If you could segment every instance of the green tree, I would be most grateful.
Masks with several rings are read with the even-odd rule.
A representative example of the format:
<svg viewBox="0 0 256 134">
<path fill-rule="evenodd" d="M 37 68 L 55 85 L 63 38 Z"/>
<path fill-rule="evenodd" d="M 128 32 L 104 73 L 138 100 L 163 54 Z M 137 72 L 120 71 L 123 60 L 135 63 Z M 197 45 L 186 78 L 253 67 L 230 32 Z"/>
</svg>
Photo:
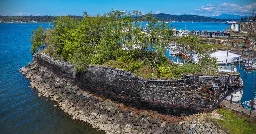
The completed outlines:
<svg viewBox="0 0 256 134">
<path fill-rule="evenodd" d="M 39 47 L 43 45 L 45 45 L 44 42 L 44 41 L 46 37 L 45 33 L 44 35 L 44 31 L 41 25 L 38 29 L 32 31 L 31 37 L 30 39 L 31 45 L 32 43 L 30 50 L 30 51 L 33 55 Z"/>
<path fill-rule="evenodd" d="M 57 55 L 64 60 L 67 61 L 67 60 L 74 50 L 73 48 L 74 44 L 75 43 L 77 38 L 76 29 L 79 25 L 79 20 L 70 16 L 59 16 L 61 17 L 57 17 L 53 22 L 54 22 L 53 30 L 51 32 L 51 42 L 50 42 L 53 46 L 51 47 L 55 49 L 55 55 Z"/>
<path fill-rule="evenodd" d="M 45 52 L 50 55 L 61 60 L 67 61 L 72 63 L 78 71 L 86 71 L 86 67 L 90 64 L 105 65 L 124 69 L 145 77 L 162 78 L 180 77 L 184 73 L 193 73 L 200 72 L 199 68 L 207 67 L 209 69 L 214 69 L 214 60 L 206 58 L 209 45 L 202 45 L 198 43 L 198 38 L 193 36 L 181 37 L 176 39 L 179 44 L 183 49 L 185 53 L 191 51 L 197 52 L 202 55 L 199 64 L 193 64 L 187 63 L 181 66 L 173 64 L 164 56 L 164 51 L 167 45 L 174 40 L 172 30 L 168 28 L 168 24 L 163 19 L 162 22 L 157 22 L 152 13 L 142 16 L 141 12 L 137 11 L 133 11 L 133 13 L 112 10 L 112 11 L 103 15 L 89 16 L 85 12 L 82 19 L 69 16 L 56 17 L 54 21 L 54 26 L 52 30 L 44 30 L 40 28 L 34 31 L 31 37 L 31 44 L 32 42 L 31 50 L 33 53 L 42 45 L 47 44 Z M 142 27 L 138 24 L 142 20 L 146 20 L 148 24 L 146 30 L 142 30 Z M 207 71 L 200 71 L 206 73 L 210 72 L 209 70 Z"/>
</svg>

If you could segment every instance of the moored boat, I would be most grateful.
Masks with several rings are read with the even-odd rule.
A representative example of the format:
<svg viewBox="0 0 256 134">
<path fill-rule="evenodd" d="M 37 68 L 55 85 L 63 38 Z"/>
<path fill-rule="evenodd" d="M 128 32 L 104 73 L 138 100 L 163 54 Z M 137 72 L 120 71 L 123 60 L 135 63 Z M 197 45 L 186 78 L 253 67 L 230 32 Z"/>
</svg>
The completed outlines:
<svg viewBox="0 0 256 134">
<path fill-rule="evenodd" d="M 236 103 L 240 102 L 242 97 L 243 91 L 235 91 L 237 92 L 233 93 L 225 98 L 226 100 L 234 102 L 235 103 Z M 231 100 L 231 99 L 232 99 L 233 100 Z"/>
<path fill-rule="evenodd" d="M 241 55 L 235 54 L 228 51 L 217 51 L 209 55 L 212 57 L 217 59 L 217 64 L 220 65 L 227 64 L 231 64 L 237 62 L 241 60 Z"/>
<path fill-rule="evenodd" d="M 256 110 L 256 98 L 253 100 L 244 101 L 242 104 L 242 106 L 248 109 L 251 109 L 251 107 L 254 109 L 252 110 Z M 252 101 L 253 101 L 253 102 L 252 103 Z M 252 105 L 253 105 L 254 106 L 252 106 Z"/>
</svg>

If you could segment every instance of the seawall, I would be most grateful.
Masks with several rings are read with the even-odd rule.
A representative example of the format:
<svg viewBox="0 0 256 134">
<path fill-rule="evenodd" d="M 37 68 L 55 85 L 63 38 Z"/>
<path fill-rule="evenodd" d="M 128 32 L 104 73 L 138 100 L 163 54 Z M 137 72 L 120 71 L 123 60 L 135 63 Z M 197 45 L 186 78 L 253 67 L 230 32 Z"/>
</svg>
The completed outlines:
<svg viewBox="0 0 256 134">
<path fill-rule="evenodd" d="M 91 92 L 112 100 L 126 104 L 126 105 L 138 107 L 152 110 L 173 115 L 188 115 L 200 112 L 210 111 L 216 108 L 228 93 L 228 91 L 236 90 L 241 88 L 240 77 L 239 75 L 225 75 L 213 77 L 211 76 L 189 75 L 183 76 L 183 79 L 173 80 L 149 80 L 137 77 L 128 72 L 121 70 L 98 66 L 89 66 L 86 73 L 78 73 L 74 70 L 72 65 L 65 62 L 56 61 L 45 55 L 39 54 L 34 56 L 34 60 L 41 66 L 45 66 L 55 74 L 61 77 L 71 80 L 75 84 L 82 89 L 85 89 Z"/>
<path fill-rule="evenodd" d="M 60 108 L 70 115 L 75 119 L 81 120 L 90 123 L 94 127 L 103 130 L 107 133 L 172 133 L 186 133 L 188 132 L 207 133 L 211 132 L 216 133 L 225 133 L 219 127 L 205 120 L 197 120 L 184 121 L 184 117 L 175 117 L 169 115 L 189 115 L 204 111 L 210 111 L 218 106 L 223 97 L 227 94 L 229 88 L 235 89 L 240 87 L 239 75 L 228 75 L 216 77 L 204 76 L 184 76 L 184 78 L 179 80 L 147 80 L 134 76 L 128 72 L 121 70 L 114 69 L 97 66 L 89 66 L 86 73 L 78 73 L 74 71 L 73 66 L 65 62 L 57 61 L 43 54 L 38 54 L 33 56 L 33 61 L 27 66 L 19 70 L 31 81 L 31 86 L 39 91 L 39 95 L 49 97 L 53 100 L 58 102 Z M 160 113 L 168 114 L 167 115 L 159 114 Z"/>
</svg>

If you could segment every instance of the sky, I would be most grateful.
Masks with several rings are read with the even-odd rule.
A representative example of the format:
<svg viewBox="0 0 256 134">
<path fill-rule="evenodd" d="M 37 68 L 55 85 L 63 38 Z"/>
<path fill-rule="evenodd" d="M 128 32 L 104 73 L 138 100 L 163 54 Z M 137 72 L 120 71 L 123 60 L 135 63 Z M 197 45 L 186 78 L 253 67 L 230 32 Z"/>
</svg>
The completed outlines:
<svg viewBox="0 0 256 134">
<path fill-rule="evenodd" d="M 252 10 L 256 10 L 256 0 L 0 0 L 0 15 L 16 15 L 20 16 L 37 15 L 58 15 L 56 16 L 65 15 L 83 15 L 84 10 L 90 15 L 103 14 L 108 12 L 112 10 L 119 10 L 128 12 L 129 11 L 138 10 L 145 14 L 150 12 L 155 13 L 159 13 L 178 14 L 176 15 L 185 14 L 191 14 L 207 16 L 217 16 L 223 14 L 252 15 Z"/>
</svg>

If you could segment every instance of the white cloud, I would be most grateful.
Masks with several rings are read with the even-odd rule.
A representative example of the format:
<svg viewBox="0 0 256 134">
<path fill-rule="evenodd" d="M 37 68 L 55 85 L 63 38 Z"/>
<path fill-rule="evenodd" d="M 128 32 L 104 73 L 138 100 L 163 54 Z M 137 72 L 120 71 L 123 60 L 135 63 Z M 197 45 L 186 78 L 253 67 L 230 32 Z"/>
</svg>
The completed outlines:
<svg viewBox="0 0 256 134">
<path fill-rule="evenodd" d="M 176 12 L 178 13 L 174 13 L 171 15 L 182 15 L 184 13 L 180 13 Z"/>
<path fill-rule="evenodd" d="M 30 16 L 31 14 L 32 13 L 28 13 L 24 12 L 26 13 L 16 13 L 16 15 L 21 16 Z"/>
<path fill-rule="evenodd" d="M 211 7 L 215 5 L 212 4 L 207 4 L 207 6 Z"/>
<path fill-rule="evenodd" d="M 225 14 L 232 14 L 243 15 L 247 15 L 251 14 L 252 10 L 256 10 L 256 3 L 248 4 L 250 5 L 245 5 L 243 6 L 231 3 L 221 3 L 223 4 L 216 5 L 210 4 L 205 5 L 207 6 L 202 6 L 195 9 L 195 10 L 201 14 L 208 15 L 216 16 L 224 13 Z"/>
<path fill-rule="evenodd" d="M 155 15 L 156 14 L 162 13 L 160 11 L 156 11 Z"/>
</svg>

